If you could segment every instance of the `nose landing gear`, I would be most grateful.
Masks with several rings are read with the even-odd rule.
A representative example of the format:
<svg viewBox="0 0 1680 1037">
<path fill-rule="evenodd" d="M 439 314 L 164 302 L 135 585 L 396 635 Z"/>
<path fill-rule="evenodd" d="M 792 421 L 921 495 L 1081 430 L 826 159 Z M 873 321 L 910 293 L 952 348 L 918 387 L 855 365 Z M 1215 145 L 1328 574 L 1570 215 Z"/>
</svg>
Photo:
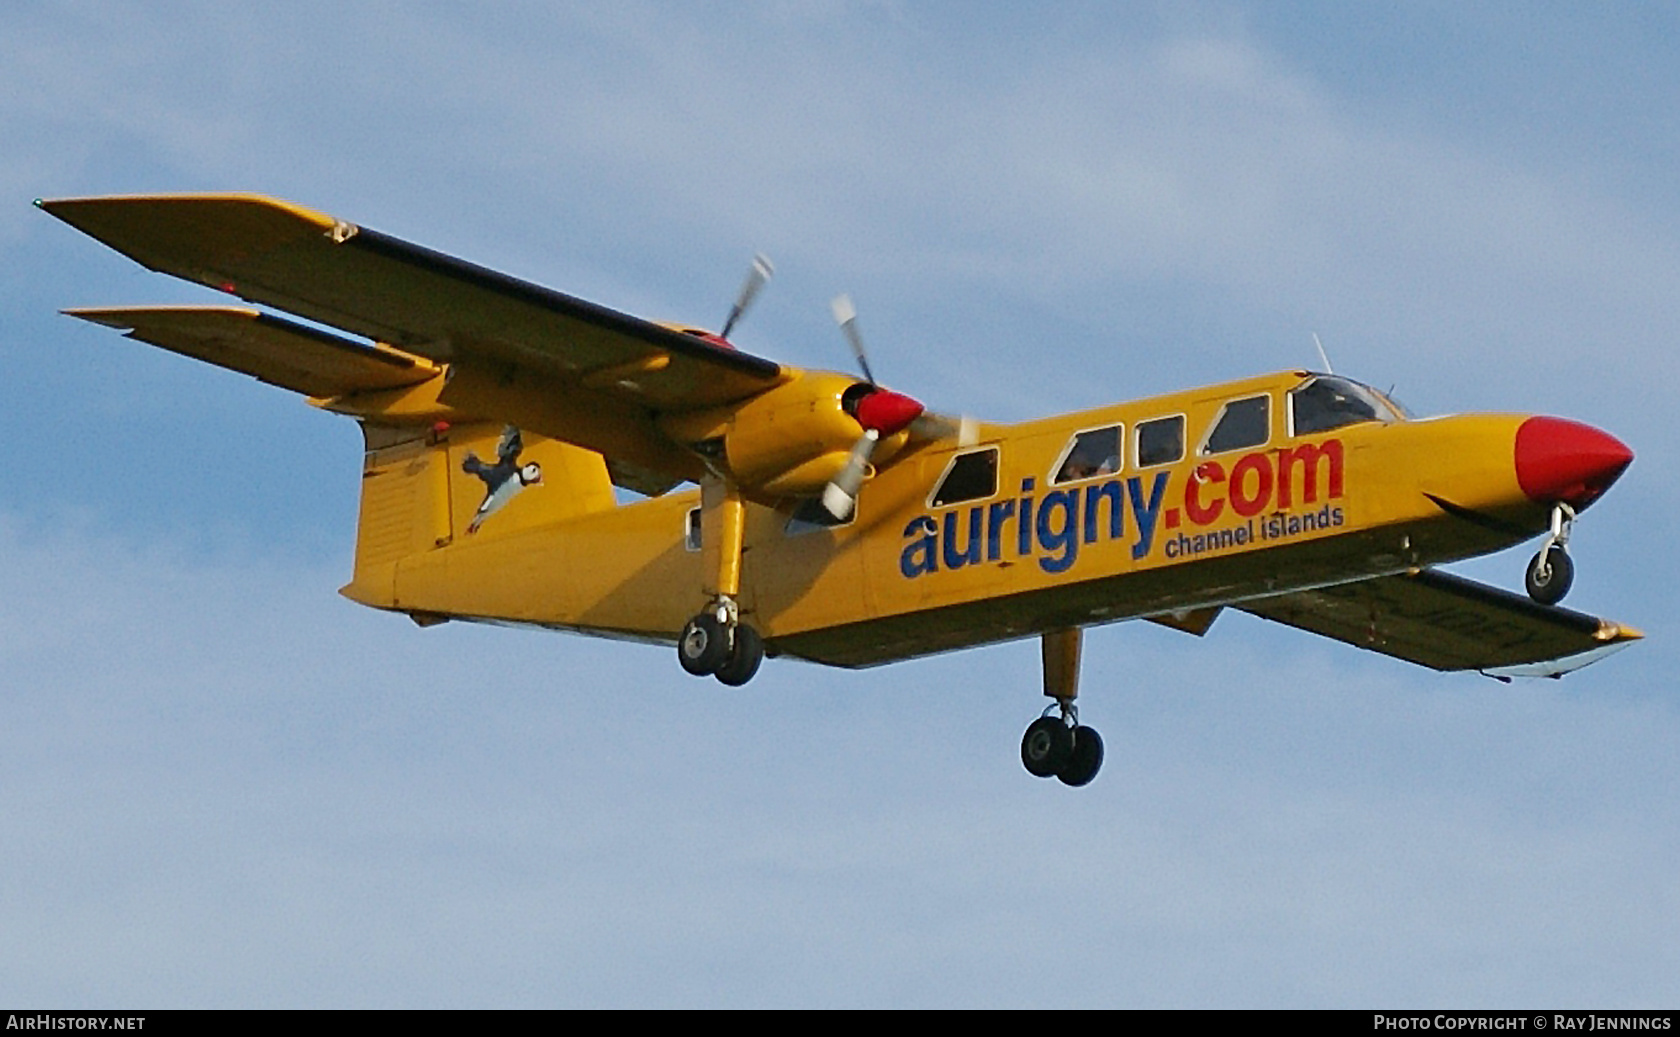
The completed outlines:
<svg viewBox="0 0 1680 1037">
<path fill-rule="evenodd" d="M 1551 527 L 1538 552 L 1530 562 L 1525 573 L 1525 587 L 1530 597 L 1541 605 L 1556 605 L 1567 593 L 1573 581 L 1573 565 L 1566 548 L 1576 512 L 1568 503 L 1560 502 L 1554 505 L 1551 518 Z"/>
</svg>

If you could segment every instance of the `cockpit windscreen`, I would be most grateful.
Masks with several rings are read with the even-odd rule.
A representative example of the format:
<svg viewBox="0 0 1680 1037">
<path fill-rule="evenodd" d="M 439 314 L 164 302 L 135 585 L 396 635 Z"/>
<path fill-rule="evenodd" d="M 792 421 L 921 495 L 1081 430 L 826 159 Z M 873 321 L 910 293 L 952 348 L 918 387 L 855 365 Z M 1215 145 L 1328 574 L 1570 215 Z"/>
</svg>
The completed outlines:
<svg viewBox="0 0 1680 1037">
<path fill-rule="evenodd" d="M 1404 419 L 1404 415 L 1376 391 L 1349 379 L 1332 375 L 1318 375 L 1289 393 L 1292 433 L 1297 436 L 1326 432 L 1357 423 L 1374 421 L 1388 423 Z"/>
</svg>

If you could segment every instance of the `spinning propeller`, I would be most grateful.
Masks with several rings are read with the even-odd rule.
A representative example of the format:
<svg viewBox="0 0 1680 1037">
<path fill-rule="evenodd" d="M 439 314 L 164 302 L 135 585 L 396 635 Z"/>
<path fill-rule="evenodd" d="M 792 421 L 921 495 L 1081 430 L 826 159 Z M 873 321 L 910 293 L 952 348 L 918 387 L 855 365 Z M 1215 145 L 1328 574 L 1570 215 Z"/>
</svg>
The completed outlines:
<svg viewBox="0 0 1680 1037">
<path fill-rule="evenodd" d="M 822 495 L 823 506 L 838 520 L 848 519 L 855 508 L 857 494 L 868 472 L 872 454 L 879 440 L 906 429 L 923 414 L 924 406 L 910 397 L 880 388 L 871 371 L 861 337 L 856 325 L 856 309 L 849 295 L 840 295 L 831 302 L 834 318 L 845 336 L 868 383 L 867 389 L 860 393 L 849 392 L 843 404 L 864 429 L 863 436 L 854 444 L 843 468 L 825 488 Z"/>
<path fill-rule="evenodd" d="M 841 407 L 863 427 L 863 434 L 853 445 L 841 470 L 823 490 L 821 503 L 836 520 L 847 520 L 855 510 L 857 494 L 870 471 L 871 459 L 880 440 L 915 426 L 915 431 L 926 438 L 937 438 L 967 425 L 966 421 L 955 426 L 949 419 L 924 414 L 924 406 L 915 399 L 880 387 L 874 376 L 857 324 L 857 310 L 849 295 L 840 295 L 830 303 L 833 314 L 867 383 L 855 385 L 842 396 Z M 729 335 L 775 271 L 768 257 L 757 254 L 726 320 L 715 340 L 726 346 Z"/>
<path fill-rule="evenodd" d="M 727 339 L 732 329 L 743 315 L 764 285 L 773 274 L 774 269 L 768 257 L 760 253 L 755 255 L 747 277 L 719 334 L 720 338 Z"/>
</svg>

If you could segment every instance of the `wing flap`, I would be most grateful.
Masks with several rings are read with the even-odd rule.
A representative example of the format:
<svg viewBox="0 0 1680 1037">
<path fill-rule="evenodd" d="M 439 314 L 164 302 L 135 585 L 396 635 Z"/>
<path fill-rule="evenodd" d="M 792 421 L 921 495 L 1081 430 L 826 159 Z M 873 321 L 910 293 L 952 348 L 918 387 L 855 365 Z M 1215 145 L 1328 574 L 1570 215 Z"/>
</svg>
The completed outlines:
<svg viewBox="0 0 1680 1037">
<path fill-rule="evenodd" d="M 1238 603 L 1237 607 L 1254 615 L 1442 671 L 1474 670 L 1536 676 L 1555 676 L 1593 661 L 1643 636 L 1637 631 L 1603 619 L 1559 607 L 1540 605 L 1522 596 L 1436 570 L 1413 572 Z"/>
<path fill-rule="evenodd" d="M 507 371 L 523 367 L 658 411 L 688 410 L 737 402 L 777 384 L 785 375 L 779 365 L 439 253 L 311 210 L 261 196 L 232 194 L 139 196 L 44 200 L 41 208 L 148 267 L 203 284 L 381 342 L 437 362 L 480 363 Z"/>
<path fill-rule="evenodd" d="M 127 337 L 252 376 L 259 380 L 317 398 L 398 388 L 423 382 L 441 371 L 428 360 L 382 346 L 347 339 L 246 307 L 159 307 L 89 308 L 66 310 L 65 314 L 122 331 Z"/>
</svg>

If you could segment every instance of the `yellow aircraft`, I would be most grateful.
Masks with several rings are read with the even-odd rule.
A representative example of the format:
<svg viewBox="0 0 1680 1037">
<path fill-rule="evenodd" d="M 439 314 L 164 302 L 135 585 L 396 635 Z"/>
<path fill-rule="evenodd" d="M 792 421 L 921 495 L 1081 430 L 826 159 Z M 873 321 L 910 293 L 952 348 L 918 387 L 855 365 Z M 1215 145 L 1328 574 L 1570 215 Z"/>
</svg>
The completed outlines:
<svg viewBox="0 0 1680 1037">
<path fill-rule="evenodd" d="M 1566 544 L 1577 514 L 1604 493 L 1632 461 L 1631 450 L 1604 432 L 1559 418 L 1488 413 L 1415 420 L 1385 394 L 1341 376 L 1296 370 L 1012 425 L 941 417 L 873 381 L 847 300 L 834 305 L 866 377 L 796 369 L 734 350 L 726 337 L 770 271 L 760 260 L 721 332 L 646 322 L 293 204 L 246 194 L 38 200 L 39 207 L 146 266 L 314 321 L 308 326 L 241 305 L 76 309 L 66 313 L 306 395 L 312 405 L 357 419 L 366 444 L 354 576 L 342 594 L 428 625 L 456 619 L 511 623 L 674 645 L 684 670 L 737 686 L 751 679 L 766 654 L 854 668 L 1032 635 L 1041 639 L 1046 710 L 1022 738 L 1022 761 L 1032 774 L 1083 786 L 1102 764 L 1102 739 L 1078 720 L 1076 698 L 1083 627 L 1141 617 L 1201 636 L 1225 606 L 1440 670 L 1558 676 L 1640 638 L 1636 630 L 1555 606 L 1572 578 Z M 1498 550 L 1543 535 L 1526 577 L 1529 599 L 1441 572 L 1436 565 Z"/>
</svg>

